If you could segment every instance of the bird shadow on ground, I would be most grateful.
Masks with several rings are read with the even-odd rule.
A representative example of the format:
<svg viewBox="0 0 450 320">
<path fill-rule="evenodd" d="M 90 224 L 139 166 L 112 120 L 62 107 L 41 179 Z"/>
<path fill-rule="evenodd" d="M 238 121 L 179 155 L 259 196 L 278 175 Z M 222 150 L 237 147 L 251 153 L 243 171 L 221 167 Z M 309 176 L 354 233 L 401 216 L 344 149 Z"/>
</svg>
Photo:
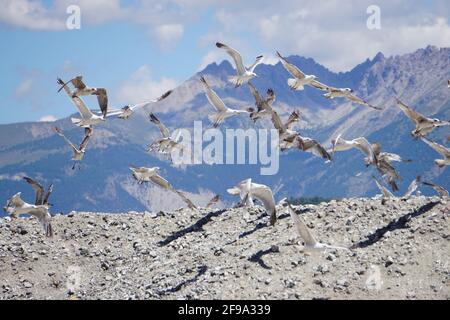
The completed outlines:
<svg viewBox="0 0 450 320">
<path fill-rule="evenodd" d="M 184 287 L 192 283 L 196 282 L 199 278 L 200 277 L 206 273 L 207 269 L 208 269 L 206 265 L 203 265 L 198 267 L 198 271 L 196 275 L 194 277 L 184 281 L 175 286 L 169 288 L 158 292 L 159 295 L 165 295 L 167 294 L 176 292 L 180 290 Z"/>
<path fill-rule="evenodd" d="M 257 231 L 266 227 L 272 227 L 266 223 L 258 222 L 253 229 L 246 231 L 242 233 L 238 236 L 238 239 L 241 239 L 246 237 L 256 232 Z M 276 220 L 282 220 L 287 218 L 291 215 L 286 213 L 279 215 Z M 310 211 L 310 209 L 306 208 L 307 209 L 296 210 L 296 213 L 303 214 Z M 263 213 L 265 214 L 259 216 L 255 221 L 257 221 L 267 216 L 267 213 Z M 233 242 L 237 241 L 237 240 L 233 241 Z"/>
<path fill-rule="evenodd" d="M 180 230 L 173 233 L 165 239 L 158 242 L 158 246 L 165 246 L 189 233 L 195 232 L 199 232 L 203 231 L 203 226 L 210 222 L 213 217 L 217 217 L 221 215 L 228 210 L 224 209 L 223 210 L 213 211 L 209 213 L 205 216 L 201 218 L 196 222 L 190 226 Z"/>
<path fill-rule="evenodd" d="M 248 260 L 251 262 L 255 262 L 259 264 L 262 268 L 267 269 L 272 269 L 271 267 L 266 264 L 262 258 L 264 256 L 273 253 L 278 253 L 279 251 L 278 247 L 277 246 L 273 246 L 270 248 L 265 250 L 261 250 L 256 253 L 249 258 Z"/>
<path fill-rule="evenodd" d="M 411 219 L 419 216 L 427 212 L 433 208 L 441 202 L 438 201 L 436 202 L 432 202 L 428 203 L 401 217 L 392 221 L 384 227 L 378 229 L 367 237 L 367 240 L 362 241 L 352 246 L 352 249 L 365 248 L 374 244 L 380 240 L 388 231 L 395 231 L 395 230 L 408 228 L 407 224 Z"/>
</svg>

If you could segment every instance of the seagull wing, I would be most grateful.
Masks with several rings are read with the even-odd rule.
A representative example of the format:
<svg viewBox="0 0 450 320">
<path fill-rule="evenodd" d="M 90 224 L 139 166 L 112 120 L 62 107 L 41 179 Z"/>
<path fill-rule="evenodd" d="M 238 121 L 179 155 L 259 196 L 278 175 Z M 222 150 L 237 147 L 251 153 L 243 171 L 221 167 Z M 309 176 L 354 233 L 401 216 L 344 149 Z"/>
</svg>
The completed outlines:
<svg viewBox="0 0 450 320">
<path fill-rule="evenodd" d="M 103 116 L 106 117 L 106 116 L 108 112 L 108 99 L 107 92 L 105 88 L 100 88 L 96 90 L 97 99 Z"/>
<path fill-rule="evenodd" d="M 273 89 L 269 88 L 267 91 L 266 101 L 267 105 L 271 107 L 276 98 L 275 91 L 274 93 Z"/>
<path fill-rule="evenodd" d="M 382 193 L 385 198 L 391 198 L 395 197 L 392 193 L 377 180 L 376 177 L 373 176 L 373 178 L 377 186 Z"/>
<path fill-rule="evenodd" d="M 366 155 L 372 162 L 370 163 L 375 163 L 376 161 L 376 159 L 371 145 L 365 137 L 360 137 L 358 138 L 357 138 L 353 141 L 356 143 L 356 147 Z"/>
<path fill-rule="evenodd" d="M 68 139 L 58 127 L 54 127 L 54 130 L 56 133 L 57 134 L 64 139 L 64 140 L 72 149 L 72 150 L 76 152 L 79 151 L 75 145 Z"/>
<path fill-rule="evenodd" d="M 20 192 L 16 194 L 9 200 L 8 201 L 8 206 L 11 205 L 15 207 L 21 207 L 26 204 L 25 203 L 21 198 L 21 194 Z"/>
<path fill-rule="evenodd" d="M 53 184 L 50 184 L 50 185 L 47 190 L 47 192 L 45 196 L 43 201 L 43 205 L 48 205 L 48 201 L 50 196 L 53 191 Z"/>
<path fill-rule="evenodd" d="M 419 176 L 411 182 L 406 192 L 403 197 L 404 198 L 409 198 L 417 189 L 421 181 L 421 177 Z"/>
<path fill-rule="evenodd" d="M 295 77 L 299 79 L 304 79 L 305 77 L 305 75 L 299 68 L 292 64 L 288 62 L 289 61 L 285 58 L 277 51 L 277 54 L 286 70 Z"/>
<path fill-rule="evenodd" d="M 450 158 L 450 149 L 447 148 L 433 141 L 432 141 L 425 137 L 421 137 L 421 139 L 437 152 L 439 153 L 446 158 Z"/>
<path fill-rule="evenodd" d="M 150 104 L 159 102 L 165 99 L 170 96 L 173 91 L 174 90 L 169 90 L 163 94 L 159 97 L 155 99 L 143 102 L 130 107 L 130 108 L 133 112 L 134 110 L 145 106 Z"/>
<path fill-rule="evenodd" d="M 319 157 L 324 158 L 328 160 L 332 160 L 330 155 L 322 145 L 315 140 L 298 136 L 297 139 L 299 139 L 299 145 L 302 150 L 306 152 L 310 152 Z"/>
<path fill-rule="evenodd" d="M 243 75 L 246 71 L 246 70 L 243 63 L 242 58 L 239 52 L 236 50 L 222 43 L 218 42 L 217 41 L 216 46 L 219 48 L 226 50 L 227 53 L 232 57 L 234 61 L 239 74 Z"/>
<path fill-rule="evenodd" d="M 160 176 L 156 174 L 157 175 L 152 175 L 150 178 L 151 181 L 156 184 L 160 186 L 165 189 L 172 190 L 173 188 L 169 182 L 167 180 Z"/>
<path fill-rule="evenodd" d="M 329 87 L 329 86 L 322 83 L 316 80 L 314 80 L 309 84 L 313 87 L 320 90 L 325 91 L 329 91 L 331 87 Z"/>
<path fill-rule="evenodd" d="M 263 59 L 263 55 L 259 55 L 258 57 L 257 55 L 255 62 L 247 69 L 251 72 L 254 72 L 255 68 L 260 64 L 262 63 Z"/>
<path fill-rule="evenodd" d="M 271 119 L 274 126 L 279 132 L 281 134 L 286 132 L 286 129 L 281 120 L 277 112 L 272 108 L 271 113 Z"/>
<path fill-rule="evenodd" d="M 53 235 L 53 230 L 50 222 L 51 218 L 50 214 L 48 213 L 48 209 L 44 206 L 39 206 L 38 208 L 34 208 L 28 211 L 29 214 L 34 216 L 38 219 L 42 226 L 47 237 L 52 237 Z"/>
<path fill-rule="evenodd" d="M 220 200 L 220 196 L 218 195 L 215 196 L 210 200 L 206 206 L 207 209 L 211 207 L 215 204 Z"/>
<path fill-rule="evenodd" d="M 431 182 L 423 182 L 423 184 L 431 187 L 442 197 L 447 197 L 449 196 L 449 192 L 443 187 L 438 185 Z"/>
<path fill-rule="evenodd" d="M 397 106 L 402 110 L 405 115 L 413 121 L 416 125 L 420 123 L 425 121 L 429 121 L 429 119 L 417 112 L 407 105 L 402 102 L 401 100 L 397 99 Z"/>
<path fill-rule="evenodd" d="M 35 205 L 41 205 L 43 204 L 44 196 L 44 189 L 41 184 L 31 178 L 27 177 L 22 178 L 29 184 L 31 185 L 31 186 L 35 191 L 36 196 L 35 201 Z"/>
<path fill-rule="evenodd" d="M 159 128 L 161 133 L 164 138 L 169 138 L 170 136 L 170 132 L 165 125 L 161 123 L 159 119 L 152 113 L 150 113 L 149 118 L 150 116 L 150 121 L 155 124 Z"/>
<path fill-rule="evenodd" d="M 292 112 L 287 121 L 285 125 L 285 126 L 288 130 L 292 130 L 295 124 L 299 121 L 300 117 L 300 112 L 296 110 Z"/>
<path fill-rule="evenodd" d="M 272 191 L 268 186 L 256 184 L 252 184 L 251 189 L 251 196 L 253 196 L 258 199 L 262 202 L 264 206 L 266 211 L 270 214 L 271 218 L 270 218 L 272 226 L 276 221 L 276 206 Z"/>
<path fill-rule="evenodd" d="M 296 230 L 297 234 L 302 238 L 306 246 L 309 246 L 314 247 L 317 243 L 316 239 L 314 237 L 304 222 L 295 212 L 290 204 L 288 204 L 288 207 L 290 215 L 294 223 Z"/>
<path fill-rule="evenodd" d="M 80 90 L 82 90 L 86 88 L 86 86 L 82 79 L 82 76 L 78 76 L 74 78 L 70 81 L 74 86 L 74 87 Z"/>
<path fill-rule="evenodd" d="M 81 98 L 77 96 L 73 96 L 75 97 L 70 97 L 77 108 L 81 116 L 85 119 L 89 119 L 93 114 L 91 110 L 89 109 Z"/>
<path fill-rule="evenodd" d="M 222 112 L 227 110 L 228 109 L 221 98 L 217 95 L 217 93 L 213 90 L 212 89 L 206 81 L 206 79 L 202 76 L 200 79 L 204 86 L 207 98 L 210 103 L 217 111 Z"/>
<path fill-rule="evenodd" d="M 85 136 L 80 145 L 79 151 L 84 151 L 86 148 L 88 144 L 93 133 L 93 129 L 91 127 L 87 127 L 86 129 L 85 127 Z"/>
<path fill-rule="evenodd" d="M 264 101 L 259 93 L 253 84 L 250 81 L 247 83 L 250 88 L 250 90 L 255 99 L 255 103 L 258 109 L 258 111 L 262 111 L 260 110 L 264 109 Z"/>
<path fill-rule="evenodd" d="M 377 107 L 374 106 L 369 103 L 363 99 L 356 96 L 357 95 L 352 94 L 348 94 L 347 97 L 349 100 L 361 105 L 362 105 L 378 110 L 382 110 L 381 108 Z"/>
</svg>

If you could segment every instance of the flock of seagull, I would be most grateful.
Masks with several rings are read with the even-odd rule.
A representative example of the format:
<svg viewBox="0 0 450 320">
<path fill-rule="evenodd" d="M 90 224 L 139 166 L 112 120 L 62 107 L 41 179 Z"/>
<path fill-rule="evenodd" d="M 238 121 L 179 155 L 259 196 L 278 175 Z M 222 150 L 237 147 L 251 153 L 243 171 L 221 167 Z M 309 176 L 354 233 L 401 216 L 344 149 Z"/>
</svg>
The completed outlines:
<svg viewBox="0 0 450 320">
<path fill-rule="evenodd" d="M 380 191 L 383 205 L 388 199 L 397 197 L 392 193 L 398 191 L 397 181 L 401 178 L 392 162 L 411 162 L 397 154 L 383 151 L 380 143 L 370 143 L 364 136 L 350 140 L 344 139 L 341 134 L 331 141 L 331 149 L 326 149 L 316 140 L 302 135 L 294 129 L 302 114 L 297 110 L 293 111 L 286 121 L 282 121 L 273 105 L 276 98 L 274 90 L 269 88 L 264 98 L 250 81 L 257 76 L 255 69 L 263 60 L 263 55 L 258 56 L 250 67 L 245 67 L 240 52 L 218 41 L 217 48 L 225 50 L 233 60 L 238 73 L 228 79 L 236 88 L 247 84 L 255 101 L 255 107 L 240 110 L 229 108 L 208 83 L 204 75 L 199 78 L 208 101 L 216 111 L 208 116 L 214 127 L 218 127 L 228 118 L 245 114 L 255 123 L 262 118 L 269 118 L 279 134 L 279 150 L 298 149 L 324 159 L 328 162 L 333 160 L 334 154 L 356 148 L 363 153 L 365 166 L 375 166 L 382 179 L 372 176 Z M 84 130 L 84 137 L 79 146 L 71 142 L 57 126 L 53 130 L 69 145 L 73 152 L 74 170 L 76 164 L 83 160 L 88 144 L 94 133 L 94 127 L 104 122 L 110 117 L 126 120 L 138 109 L 157 103 L 165 99 L 171 94 L 171 90 L 165 93 L 159 98 L 123 108 L 110 108 L 106 89 L 87 86 L 80 75 L 66 82 L 58 78 L 57 82 L 60 86 L 58 92 L 64 90 L 82 118 L 71 118 L 71 123 Z M 50 205 L 48 201 L 53 189 L 53 184 L 45 191 L 42 185 L 28 177 L 23 178 L 32 186 L 36 194 L 35 204 L 29 204 L 22 200 L 20 191 L 9 199 L 4 209 L 13 219 L 24 213 L 37 217 L 44 229 L 46 236 L 51 237 L 53 232 L 49 210 Z M 304 90 L 306 85 L 326 93 L 322 96 L 328 99 L 342 98 L 354 103 L 377 110 L 382 110 L 354 94 L 353 89 L 333 87 L 319 82 L 315 75 L 307 75 L 278 52 L 276 53 L 285 69 L 293 76 L 287 80 L 288 86 L 294 91 Z M 417 112 L 397 98 L 397 105 L 416 126 L 411 134 L 414 139 L 420 139 L 438 153 L 442 155 L 442 159 L 436 159 L 435 164 L 439 167 L 450 166 L 450 149 L 425 137 L 436 128 L 449 125 L 449 121 L 430 118 Z M 277 220 L 277 208 L 271 188 L 262 184 L 254 183 L 251 179 L 247 179 L 228 189 L 227 193 L 241 197 L 237 206 L 253 206 L 255 200 L 260 200 L 270 218 L 269 222 L 273 227 Z M 149 168 L 130 165 L 132 176 L 140 183 L 151 183 L 175 193 L 183 200 L 190 209 L 198 210 L 195 204 L 160 175 L 158 167 Z M 173 135 L 154 113 L 149 113 L 150 122 L 159 128 L 162 136 L 148 147 L 147 151 L 170 155 L 173 149 L 184 149 L 179 142 L 179 135 Z M 342 249 L 348 248 L 327 245 L 316 241 L 301 217 L 297 215 L 289 202 L 284 198 L 277 206 L 287 207 L 294 223 L 296 231 L 303 241 L 306 248 L 323 250 L 327 248 Z M 420 176 L 412 181 L 407 191 L 401 198 L 406 199 L 413 195 L 421 184 L 432 187 L 442 197 L 449 197 L 448 190 L 429 181 L 422 181 Z M 83 101 L 82 96 L 97 96 L 100 113 L 92 110 Z M 210 208 L 219 202 L 220 198 L 217 194 L 205 207 Z M 386 187 L 385 182 L 391 187 L 392 192 Z M 450 79 L 447 86 L 450 88 Z"/>
</svg>

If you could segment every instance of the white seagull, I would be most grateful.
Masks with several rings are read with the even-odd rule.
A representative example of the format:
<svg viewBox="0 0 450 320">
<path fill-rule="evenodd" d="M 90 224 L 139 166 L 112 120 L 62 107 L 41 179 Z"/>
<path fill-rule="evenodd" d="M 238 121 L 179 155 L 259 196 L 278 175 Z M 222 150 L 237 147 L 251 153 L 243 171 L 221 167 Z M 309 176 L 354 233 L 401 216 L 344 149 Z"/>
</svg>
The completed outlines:
<svg viewBox="0 0 450 320">
<path fill-rule="evenodd" d="M 223 101 L 217 94 L 209 85 L 206 81 L 206 79 L 202 76 L 200 79 L 204 87 L 206 96 L 211 105 L 216 109 L 217 113 L 210 115 L 209 118 L 213 124 L 214 128 L 216 128 L 226 119 L 233 116 L 241 114 L 248 114 L 249 112 L 245 110 L 239 110 L 228 108 Z"/>
<path fill-rule="evenodd" d="M 158 174 L 160 169 L 159 167 L 148 168 L 144 167 L 138 167 L 131 165 L 130 168 L 133 174 L 133 177 L 141 184 L 145 182 L 151 182 L 163 188 L 171 191 L 175 193 L 182 198 L 185 203 L 187 204 L 190 209 L 197 210 L 197 207 L 181 192 L 176 189 L 165 179 Z"/>
<path fill-rule="evenodd" d="M 410 198 L 417 189 L 419 186 L 421 182 L 421 177 L 419 176 L 411 182 L 407 190 L 403 196 L 402 195 L 401 199 L 406 199 Z M 384 204 L 387 199 L 392 198 L 396 198 L 396 196 L 392 193 L 385 187 L 383 186 L 381 182 L 380 183 L 374 175 L 373 178 L 377 186 L 382 193 L 382 203 Z"/>
<path fill-rule="evenodd" d="M 270 225 L 274 225 L 277 219 L 276 212 L 276 206 L 272 191 L 268 186 L 261 184 L 253 183 L 252 179 L 248 179 L 241 182 L 236 186 L 230 189 L 227 189 L 227 192 L 232 195 L 240 195 L 241 199 L 245 202 L 253 204 L 253 197 L 261 201 L 263 204 L 267 213 L 270 215 Z"/>
<path fill-rule="evenodd" d="M 322 251 L 328 249 L 340 249 L 350 251 L 350 249 L 346 247 L 334 246 L 318 242 L 313 235 L 306 225 L 302 218 L 297 215 L 292 207 L 290 203 L 288 203 L 288 208 L 289 212 L 294 224 L 296 232 L 302 239 L 304 243 L 305 250 L 318 251 Z"/>
<path fill-rule="evenodd" d="M 93 129 L 90 127 L 86 127 L 85 130 L 85 136 L 82 141 L 79 147 L 76 147 L 64 134 L 60 128 L 56 127 L 54 127 L 54 131 L 61 137 L 62 137 L 67 144 L 71 147 L 73 154 L 72 160 L 76 162 L 81 161 L 82 161 L 85 154 L 86 149 L 89 142 L 93 133 Z M 73 167 L 74 169 L 75 167 L 75 162 Z"/>
<path fill-rule="evenodd" d="M 68 87 L 65 85 L 63 87 L 70 99 L 77 109 L 82 118 L 81 119 L 75 118 L 71 118 L 72 123 L 80 127 L 89 127 L 100 123 L 106 120 L 107 109 L 107 105 L 101 104 L 100 106 L 102 109 L 102 115 L 95 114 L 89 109 L 81 98 L 73 94 Z M 59 84 L 64 83 L 61 79 L 57 79 Z"/>
<path fill-rule="evenodd" d="M 172 136 L 170 132 L 166 126 L 151 112 L 149 116 L 151 122 L 155 124 L 159 129 L 163 138 L 157 140 L 150 145 L 147 150 L 149 152 L 156 151 L 161 153 L 170 155 L 173 149 L 178 149 L 184 152 L 186 151 L 182 145 L 177 142 L 180 136 L 180 131 L 176 136 Z"/>
<path fill-rule="evenodd" d="M 43 227 L 47 237 L 53 237 L 53 229 L 50 222 L 51 218 L 48 205 L 35 205 L 29 204 L 25 202 L 21 199 L 21 193 L 19 192 L 9 199 L 5 208 L 4 209 L 12 218 L 16 218 L 23 214 L 28 214 L 33 216 L 37 218 Z"/>
<path fill-rule="evenodd" d="M 431 132 L 434 128 L 443 126 L 450 125 L 450 121 L 445 121 L 434 118 L 428 118 L 414 110 L 408 106 L 398 99 L 397 100 L 397 105 L 409 119 L 415 123 L 416 127 L 411 133 L 412 136 L 416 138 L 425 136 Z"/>
<path fill-rule="evenodd" d="M 292 90 L 304 90 L 304 85 L 308 85 L 321 90 L 327 90 L 329 87 L 321 83 L 316 80 L 318 78 L 314 75 L 307 75 L 297 67 L 291 63 L 285 58 L 277 51 L 276 53 L 280 59 L 281 62 L 284 67 L 294 78 L 290 78 L 287 82 L 289 86 Z"/>
<path fill-rule="evenodd" d="M 258 76 L 254 72 L 257 65 L 261 63 L 263 59 L 262 55 L 257 56 L 255 63 L 248 68 L 245 67 L 243 63 L 242 57 L 238 51 L 222 43 L 218 42 L 216 44 L 217 47 L 225 50 L 231 56 L 234 61 L 237 71 L 237 76 L 233 76 L 229 78 L 229 81 L 235 85 L 235 87 L 238 87 L 244 83 L 248 82 L 251 79 Z"/>
<path fill-rule="evenodd" d="M 335 152 L 346 151 L 355 148 L 359 149 L 370 161 L 371 163 L 375 163 L 374 153 L 371 145 L 365 137 L 359 137 L 352 140 L 346 140 L 342 138 L 342 133 L 337 136 L 337 138 L 332 140 L 332 149 L 328 151 L 333 157 Z"/>
<path fill-rule="evenodd" d="M 114 109 L 108 110 L 107 118 L 108 117 L 116 116 L 120 119 L 126 120 L 133 114 L 135 110 L 146 106 L 153 103 L 156 103 L 165 99 L 172 93 L 172 90 L 166 91 L 163 95 L 156 99 L 137 104 L 132 106 L 128 105 L 120 109 Z"/>
<path fill-rule="evenodd" d="M 450 164 L 450 149 L 443 146 L 433 141 L 432 141 L 425 137 L 421 137 L 421 140 L 430 146 L 430 147 L 443 156 L 443 159 L 438 159 L 434 160 L 434 162 L 437 166 L 441 168 L 445 166 L 449 166 Z"/>
</svg>

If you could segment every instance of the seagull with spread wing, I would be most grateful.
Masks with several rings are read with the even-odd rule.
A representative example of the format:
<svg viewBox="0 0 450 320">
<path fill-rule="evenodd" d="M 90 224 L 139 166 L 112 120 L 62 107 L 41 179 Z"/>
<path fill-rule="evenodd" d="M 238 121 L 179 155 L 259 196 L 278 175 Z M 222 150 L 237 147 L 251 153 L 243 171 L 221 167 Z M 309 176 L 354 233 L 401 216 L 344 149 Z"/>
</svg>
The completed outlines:
<svg viewBox="0 0 450 320">
<path fill-rule="evenodd" d="M 49 212 L 49 205 L 34 205 L 27 203 L 21 199 L 21 193 L 19 192 L 7 201 L 7 205 L 4 209 L 12 218 L 16 218 L 23 214 L 27 214 L 33 216 L 37 218 L 41 224 L 47 237 L 53 237 L 53 229 L 51 223 L 51 216 Z"/>
<path fill-rule="evenodd" d="M 345 98 L 350 101 L 354 103 L 362 105 L 377 110 L 382 110 L 382 108 L 374 106 L 363 99 L 355 95 L 353 90 L 350 88 L 337 88 L 329 86 L 326 90 L 329 91 L 323 96 L 329 99 L 340 98 Z"/>
<path fill-rule="evenodd" d="M 57 127 L 54 127 L 54 132 L 55 130 L 56 134 L 63 138 L 66 143 L 71 147 L 73 154 L 72 160 L 75 161 L 74 166 L 73 164 L 73 169 L 75 169 L 75 163 L 83 160 L 86 150 L 88 144 L 92 136 L 93 132 L 93 128 L 89 127 L 85 127 L 85 135 L 79 147 L 77 147 L 66 137 L 61 129 Z"/>
<path fill-rule="evenodd" d="M 290 203 L 286 201 L 288 205 L 288 210 L 294 224 L 295 230 L 298 236 L 302 238 L 304 245 L 305 250 L 318 251 L 322 251 L 327 249 L 331 249 L 344 250 L 350 251 L 350 249 L 346 247 L 338 246 L 334 246 L 322 243 L 317 241 L 301 217 L 298 216 Z"/>
<path fill-rule="evenodd" d="M 432 129 L 443 126 L 450 125 L 450 121 L 445 121 L 434 118 L 428 118 L 414 110 L 410 107 L 398 99 L 397 100 L 397 105 L 403 112 L 417 127 L 410 133 L 415 138 L 426 136 L 428 134 L 434 130 Z"/>
<path fill-rule="evenodd" d="M 114 109 L 108 110 L 108 112 L 107 117 L 112 117 L 117 116 L 117 118 L 124 120 L 126 120 L 138 109 L 149 105 L 155 103 L 159 102 L 167 98 L 172 92 L 172 90 L 166 91 L 163 95 L 156 99 L 137 104 L 132 106 L 128 105 L 120 109 Z"/>
<path fill-rule="evenodd" d="M 307 75 L 302 71 L 298 67 L 291 63 L 277 51 L 276 53 L 285 69 L 295 78 L 290 78 L 287 82 L 289 86 L 293 90 L 304 90 L 304 86 L 308 85 L 315 88 L 322 90 L 328 90 L 328 86 L 325 85 L 316 80 L 318 78 L 314 75 Z"/>
<path fill-rule="evenodd" d="M 35 191 L 36 196 L 35 201 L 35 205 L 49 205 L 48 200 L 50 196 L 53 191 L 53 184 L 50 184 L 46 193 L 42 185 L 35 180 L 31 178 L 27 177 L 22 178 L 29 184 L 31 185 L 31 186 Z"/>
<path fill-rule="evenodd" d="M 223 49 L 231 56 L 234 61 L 237 71 L 237 76 L 233 76 L 229 78 L 229 81 L 235 85 L 235 87 L 238 87 L 252 79 L 252 78 L 257 77 L 256 73 L 254 71 L 257 65 L 261 63 L 263 59 L 262 55 L 257 56 L 254 64 L 247 68 L 244 66 L 242 57 L 240 53 L 236 50 L 223 43 L 217 42 L 216 45 L 218 48 Z"/>
<path fill-rule="evenodd" d="M 428 181 L 425 181 L 421 183 L 432 188 L 438 193 L 441 198 L 445 197 L 449 197 L 449 192 L 443 187 L 432 182 Z"/>
<path fill-rule="evenodd" d="M 266 211 L 270 216 L 270 225 L 274 225 L 277 221 L 276 210 L 276 206 L 272 191 L 268 186 L 261 184 L 253 183 L 251 179 L 246 179 L 234 187 L 227 190 L 228 193 L 232 195 L 240 195 L 242 202 L 246 202 L 249 204 L 253 205 L 253 198 L 260 200 L 263 204 Z"/>
<path fill-rule="evenodd" d="M 433 141 L 432 141 L 425 137 L 421 137 L 421 140 L 427 144 L 433 149 L 437 152 L 442 155 L 443 159 L 438 159 L 434 160 L 434 162 L 437 166 L 441 168 L 450 165 L 450 149 L 443 146 Z"/>
<path fill-rule="evenodd" d="M 145 182 L 150 182 L 155 184 L 167 190 L 169 190 L 177 194 L 187 204 L 190 209 L 196 210 L 197 208 L 192 201 L 185 196 L 182 192 L 176 189 L 165 179 L 158 174 L 160 169 L 159 167 L 148 168 L 146 167 L 138 167 L 131 165 L 130 169 L 132 172 L 134 178 L 141 184 Z"/>
<path fill-rule="evenodd" d="M 365 137 L 359 137 L 352 140 L 346 140 L 342 137 L 342 133 L 337 136 L 337 138 L 332 140 L 332 149 L 328 151 L 333 157 L 335 152 L 346 151 L 351 149 L 356 148 L 362 152 L 367 158 L 371 160 L 371 164 L 375 162 L 374 154 L 371 145 Z"/>
<path fill-rule="evenodd" d="M 167 154 L 171 155 L 173 149 L 177 149 L 184 152 L 188 152 L 186 150 L 178 141 L 180 137 L 180 131 L 176 136 L 172 136 L 168 128 L 152 113 L 149 113 L 150 121 L 158 127 L 163 137 L 155 141 L 148 147 L 147 151 L 149 152 L 156 151 L 160 153 Z"/>
<path fill-rule="evenodd" d="M 254 96 L 256 109 L 252 108 L 248 108 L 247 111 L 250 112 L 250 117 L 255 123 L 257 120 L 267 116 L 270 117 L 271 115 L 272 105 L 275 100 L 275 94 L 273 89 L 268 88 L 266 99 L 263 99 L 262 97 L 254 85 L 250 82 L 248 82 L 248 85 L 253 96 Z"/>
<path fill-rule="evenodd" d="M 80 127 L 90 127 L 98 124 L 105 121 L 108 110 L 107 109 L 108 105 L 107 103 L 106 90 L 100 89 L 98 94 L 98 98 L 102 114 L 103 115 L 98 115 L 94 113 L 89 109 L 81 98 L 77 95 L 71 92 L 67 85 L 61 80 L 61 79 L 57 78 L 58 84 L 62 84 L 64 90 L 69 97 L 72 102 L 75 106 L 81 116 L 81 119 L 77 118 L 71 118 L 72 123 Z M 105 95 L 101 94 L 104 93 Z"/>
<path fill-rule="evenodd" d="M 378 188 L 382 193 L 382 204 L 385 204 L 386 200 L 392 198 L 396 198 L 396 196 L 392 193 L 374 176 L 373 177 L 373 178 Z M 401 198 L 402 199 L 409 199 L 418 188 L 421 182 L 421 177 L 419 176 L 412 181 L 408 187 L 407 191 L 405 193 Z"/>
<path fill-rule="evenodd" d="M 241 114 L 248 114 L 249 112 L 245 110 L 239 110 L 228 108 L 223 101 L 217 94 L 209 85 L 204 77 L 205 76 L 201 76 L 200 80 L 204 87 L 206 97 L 211 105 L 215 108 L 217 112 L 209 116 L 209 118 L 213 124 L 214 128 L 216 128 L 227 118 Z"/>
</svg>

